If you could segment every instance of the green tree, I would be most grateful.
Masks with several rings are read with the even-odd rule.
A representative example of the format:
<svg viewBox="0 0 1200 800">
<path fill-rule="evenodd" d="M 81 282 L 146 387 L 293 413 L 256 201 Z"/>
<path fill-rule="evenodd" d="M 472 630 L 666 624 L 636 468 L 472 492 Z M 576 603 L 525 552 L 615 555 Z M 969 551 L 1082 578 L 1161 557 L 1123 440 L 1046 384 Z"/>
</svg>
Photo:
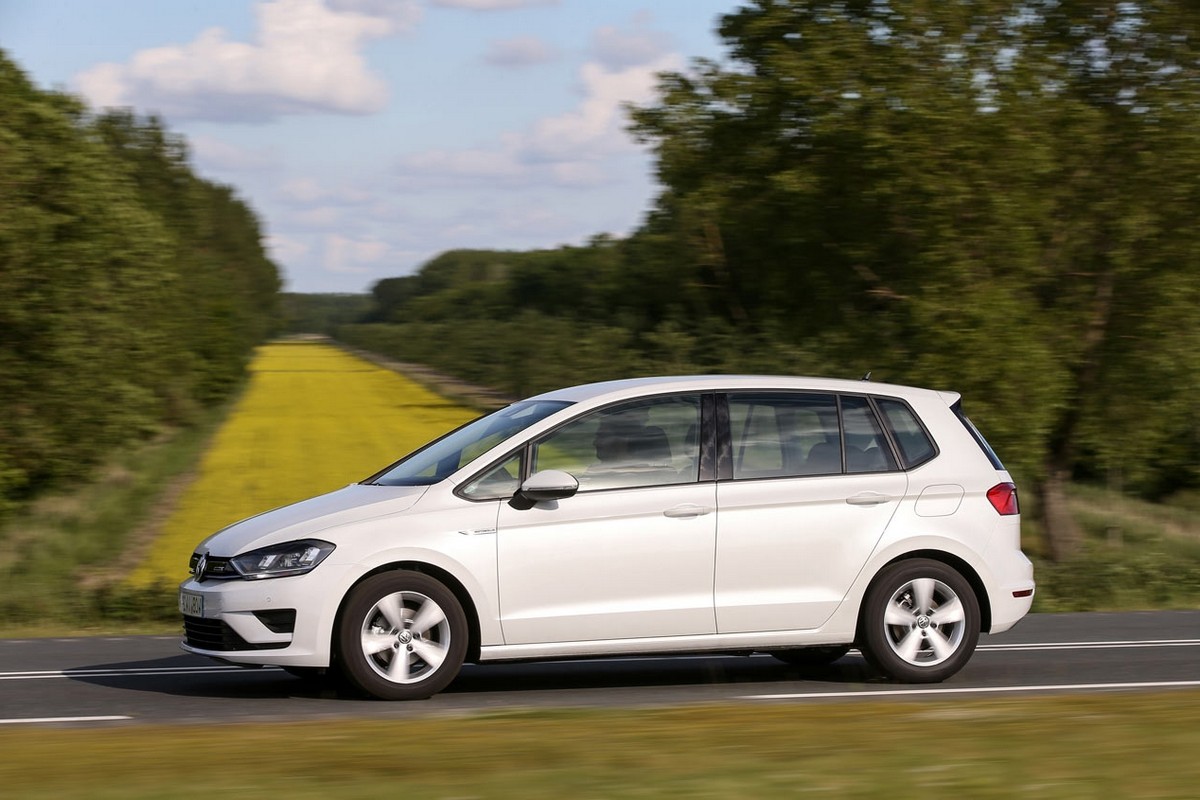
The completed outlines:
<svg viewBox="0 0 1200 800">
<path fill-rule="evenodd" d="M 140 206 L 135 189 L 79 124 L 85 110 L 74 99 L 36 91 L 14 65 L 0 57 L 0 250 L 0 390 L 5 412 L 0 415 L 0 459 L 7 462 L 9 494 L 61 478 L 78 475 L 104 452 L 153 426 L 157 418 L 153 363 L 164 342 L 159 329 L 130 323 L 150 315 L 172 288 L 163 253 L 166 234 L 158 219 Z"/>
<path fill-rule="evenodd" d="M 93 121 L 94 129 L 138 189 L 142 204 L 157 214 L 171 234 L 169 268 L 178 290 L 161 311 L 168 322 L 174 342 L 170 372 L 174 379 L 173 396 L 211 403 L 224 398 L 240 383 L 252 347 L 279 326 L 278 295 L 281 285 L 277 269 L 264 252 L 259 221 L 251 209 L 230 188 L 201 179 L 191 171 L 185 140 L 168 132 L 156 117 L 140 118 L 128 110 L 110 110 Z"/>
<path fill-rule="evenodd" d="M 634 110 L 634 132 L 655 149 L 663 191 L 652 227 L 674 242 L 705 286 L 706 308 L 729 319 L 765 321 L 849 366 L 900 380 L 958 387 L 1018 472 L 1037 486 L 1052 556 L 1066 557 L 1080 539 L 1064 509 L 1063 482 L 1083 464 L 1140 464 L 1150 451 L 1195 430 L 1197 304 L 1200 247 L 1194 224 L 1200 166 L 1196 45 L 1200 15 L 1194 6 L 1165 2 L 820 2 L 757 0 L 723 18 L 719 32 L 729 48 L 729 63 L 699 62 L 690 73 L 664 75 L 657 104 Z M 1157 411 L 1134 411 L 1131 400 L 1140 393 Z M 1137 480 L 1155 481 L 1148 463 Z"/>
<path fill-rule="evenodd" d="M 183 140 L 168 133 L 157 120 L 116 111 L 95 119 L 81 102 L 63 94 L 40 91 L 0 52 L 0 511 L 58 482 L 83 476 L 115 448 L 169 424 L 188 423 L 196 406 L 226 398 L 242 380 L 252 348 L 275 327 L 279 274 L 263 251 L 258 219 L 231 189 L 204 181 L 191 173 Z"/>
</svg>

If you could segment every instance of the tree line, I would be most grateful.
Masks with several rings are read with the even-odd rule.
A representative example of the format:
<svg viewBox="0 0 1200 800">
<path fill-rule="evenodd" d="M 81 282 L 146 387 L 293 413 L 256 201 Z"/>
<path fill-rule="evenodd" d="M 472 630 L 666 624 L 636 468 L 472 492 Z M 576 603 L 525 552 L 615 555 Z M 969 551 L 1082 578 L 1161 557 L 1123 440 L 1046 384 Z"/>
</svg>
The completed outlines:
<svg viewBox="0 0 1200 800">
<path fill-rule="evenodd" d="M 94 114 L 76 97 L 36 88 L 15 63 L 0 51 L 0 513 L 46 489 L 84 476 L 117 447 L 196 420 L 198 412 L 225 399 L 241 384 L 252 348 L 275 328 L 280 276 L 263 249 L 260 225 L 253 211 L 231 188 L 202 179 L 190 167 L 186 143 L 154 117 L 140 117 L 126 110 Z"/>
<path fill-rule="evenodd" d="M 373 289 L 374 307 L 361 324 L 338 327 L 341 338 L 519 394 L 580 380 L 663 372 L 710 371 L 823 373 L 955 389 L 1031 494 L 1047 534 L 1048 556 L 1065 559 L 1079 548 L 1080 533 L 1066 510 L 1064 488 L 1071 479 L 1106 481 L 1154 499 L 1200 486 L 1200 130 L 1200 12 L 1194 4 L 1164 0 L 978 0 L 959 4 L 934 0 L 752 0 L 724 16 L 718 25 L 726 57 L 662 76 L 656 101 L 630 110 L 632 134 L 652 150 L 662 191 L 642 226 L 625 240 L 598 237 L 585 246 L 527 253 L 456 251 L 435 258 L 414 275 L 380 281 Z"/>
</svg>

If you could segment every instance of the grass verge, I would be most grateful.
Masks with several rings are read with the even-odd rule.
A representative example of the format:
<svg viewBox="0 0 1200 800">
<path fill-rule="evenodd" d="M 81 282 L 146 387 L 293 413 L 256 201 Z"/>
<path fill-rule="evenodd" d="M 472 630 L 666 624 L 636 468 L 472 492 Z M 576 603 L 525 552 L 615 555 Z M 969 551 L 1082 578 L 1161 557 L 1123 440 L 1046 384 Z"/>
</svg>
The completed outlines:
<svg viewBox="0 0 1200 800">
<path fill-rule="evenodd" d="M 1060 563 L 1037 561 L 1034 574 L 1039 586 L 1033 611 L 1103 611 L 1200 608 L 1200 524 L 1195 511 L 1180 505 L 1147 502 L 1098 487 L 1075 485 L 1070 490 L 1070 508 L 1086 534 L 1085 548 L 1074 558 Z"/>
<path fill-rule="evenodd" d="M 171 492 L 185 482 L 228 410 L 224 407 L 207 413 L 196 426 L 167 433 L 155 441 L 123 451 L 97 470 L 92 481 L 69 490 L 44 496 L 6 522 L 0 537 L 0 635 L 13 636 L 116 632 L 165 632 L 178 630 L 172 586 L 130 589 L 121 584 L 137 551 L 151 540 Z"/>
<path fill-rule="evenodd" d="M 313 798 L 335 796 L 461 798 L 766 797 L 815 795 L 848 798 L 951 797 L 993 798 L 1194 797 L 1200 778 L 1200 692 L 954 701 L 708 707 L 657 711 L 573 711 L 512 713 L 449 719 L 426 717 L 371 721 L 209 726 L 0 731 L 0 783 L 13 798 L 200 798 L 227 791 L 241 797 L 278 796 Z"/>
</svg>

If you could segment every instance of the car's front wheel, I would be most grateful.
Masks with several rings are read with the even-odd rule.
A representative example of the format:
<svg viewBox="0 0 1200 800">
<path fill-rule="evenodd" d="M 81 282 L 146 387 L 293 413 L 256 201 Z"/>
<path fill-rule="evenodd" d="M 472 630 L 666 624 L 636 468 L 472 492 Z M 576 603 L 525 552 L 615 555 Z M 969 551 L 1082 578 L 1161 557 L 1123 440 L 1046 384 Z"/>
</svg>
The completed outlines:
<svg viewBox="0 0 1200 800">
<path fill-rule="evenodd" d="M 445 688 L 457 675 L 466 653 L 468 624 L 463 610 L 454 594 L 441 583 L 427 575 L 409 571 L 396 571 L 376 575 L 364 581 L 352 590 L 343 609 L 337 634 L 339 663 L 347 679 L 366 693 L 382 699 L 395 700 L 424 699 Z"/>
<path fill-rule="evenodd" d="M 860 648 L 868 661 L 887 676 L 906 682 L 940 682 L 954 674 L 966 664 L 975 649 L 980 631 L 980 612 L 977 598 L 969 582 L 958 572 L 944 563 L 927 559 L 912 559 L 895 563 L 882 571 L 866 594 L 859 629 Z"/>
</svg>

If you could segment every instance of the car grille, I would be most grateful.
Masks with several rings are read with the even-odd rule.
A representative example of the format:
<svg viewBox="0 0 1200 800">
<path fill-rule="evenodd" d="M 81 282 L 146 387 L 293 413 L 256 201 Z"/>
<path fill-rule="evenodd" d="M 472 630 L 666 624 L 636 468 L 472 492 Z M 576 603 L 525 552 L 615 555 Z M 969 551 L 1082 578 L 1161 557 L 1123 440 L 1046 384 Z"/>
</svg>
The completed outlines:
<svg viewBox="0 0 1200 800">
<path fill-rule="evenodd" d="M 200 553 L 194 553 L 189 562 L 189 570 L 198 582 L 207 579 L 229 579 L 241 577 L 231 562 L 229 558 L 206 556 L 202 572 L 197 572 L 200 560 Z"/>
<path fill-rule="evenodd" d="M 253 644 L 246 641 L 224 622 L 217 619 L 206 619 L 184 615 L 183 620 L 186 643 L 191 647 L 212 651 L 235 651 L 281 649 L 288 646 L 288 642 Z"/>
</svg>

